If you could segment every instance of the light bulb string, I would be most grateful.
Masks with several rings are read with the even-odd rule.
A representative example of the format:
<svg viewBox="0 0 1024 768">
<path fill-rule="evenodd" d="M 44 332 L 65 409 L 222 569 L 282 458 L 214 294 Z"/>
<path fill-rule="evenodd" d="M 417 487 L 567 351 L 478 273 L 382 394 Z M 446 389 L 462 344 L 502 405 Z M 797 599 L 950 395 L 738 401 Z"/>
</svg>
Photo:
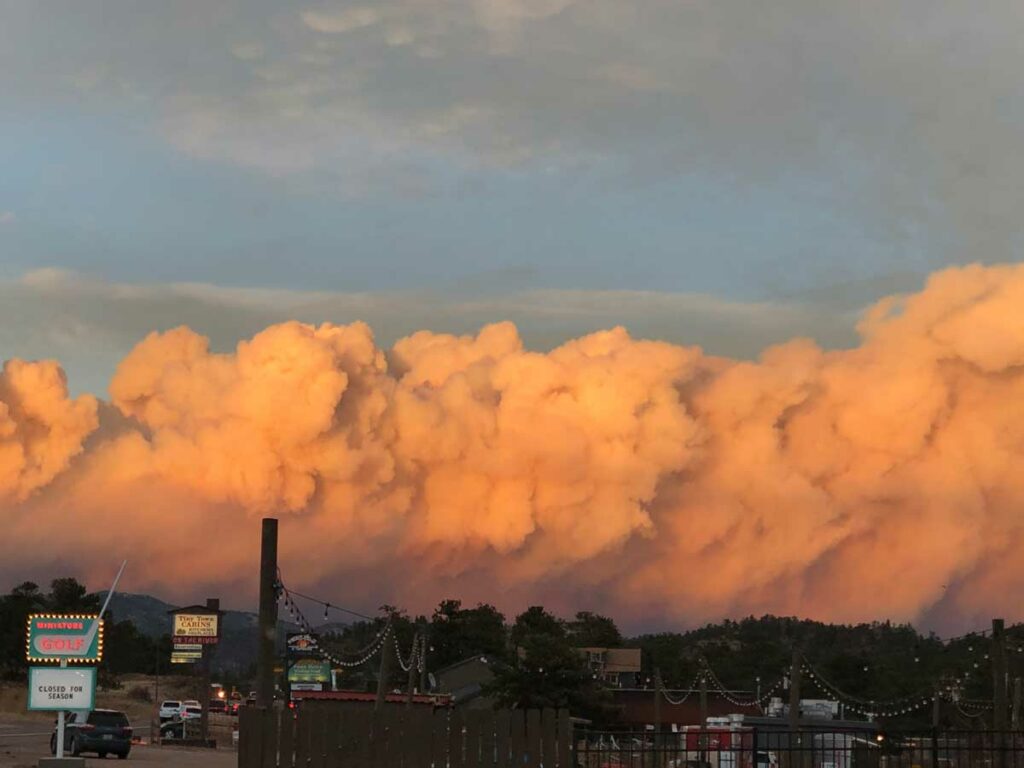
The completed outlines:
<svg viewBox="0 0 1024 768">
<path fill-rule="evenodd" d="M 385 624 L 367 645 L 350 655 L 361 657 L 355 660 L 342 658 L 332 652 L 324 646 L 324 638 L 316 632 L 294 599 L 293 592 L 286 587 L 280 577 L 279 571 L 277 587 L 279 591 L 278 598 L 283 600 L 286 609 L 293 617 L 306 634 L 311 636 L 313 647 L 326 658 L 336 665 L 348 668 L 357 667 L 372 659 L 383 646 L 388 634 L 392 631 L 392 618 L 389 616 Z M 311 598 L 306 598 L 322 604 L 330 605 Z M 339 606 L 332 606 L 343 610 Z"/>
</svg>

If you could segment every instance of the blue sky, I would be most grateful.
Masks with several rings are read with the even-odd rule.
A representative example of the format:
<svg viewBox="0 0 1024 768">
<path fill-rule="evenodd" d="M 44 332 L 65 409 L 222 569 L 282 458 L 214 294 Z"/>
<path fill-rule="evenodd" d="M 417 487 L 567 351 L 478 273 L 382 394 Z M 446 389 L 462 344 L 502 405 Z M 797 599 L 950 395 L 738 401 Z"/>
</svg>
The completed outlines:
<svg viewBox="0 0 1024 768">
<path fill-rule="evenodd" d="M 853 324 L 861 307 L 890 292 L 912 290 L 945 264 L 1019 260 L 1021 189 L 1020 9 L 1016 3 L 992 3 L 983 15 L 968 4 L 778 3 L 585 0 L 385 0 L 375 3 L 175 2 L 149 6 L 103 0 L 94 3 L 0 0 L 0 356 L 60 357 L 75 388 L 102 392 L 118 358 L 148 331 L 188 322 L 225 348 L 263 323 L 298 316 L 308 322 L 370 320 L 384 344 L 419 326 L 466 333 L 488 320 L 514 319 L 532 346 L 548 347 L 574 334 L 622 323 L 635 332 L 745 357 L 793 335 L 812 335 L 828 347 L 855 343 Z"/>
</svg>

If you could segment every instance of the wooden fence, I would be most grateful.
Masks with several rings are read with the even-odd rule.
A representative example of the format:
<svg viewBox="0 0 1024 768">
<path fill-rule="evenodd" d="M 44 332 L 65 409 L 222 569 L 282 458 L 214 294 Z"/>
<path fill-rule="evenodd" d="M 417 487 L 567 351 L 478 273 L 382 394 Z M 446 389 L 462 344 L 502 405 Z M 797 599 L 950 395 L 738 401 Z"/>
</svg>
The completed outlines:
<svg viewBox="0 0 1024 768">
<path fill-rule="evenodd" d="M 378 713 L 364 706 L 333 702 L 304 702 L 297 712 L 249 708 L 240 709 L 238 768 L 570 768 L 572 764 L 571 746 L 572 726 L 567 710 L 506 710 L 496 711 L 386 707 Z"/>
</svg>

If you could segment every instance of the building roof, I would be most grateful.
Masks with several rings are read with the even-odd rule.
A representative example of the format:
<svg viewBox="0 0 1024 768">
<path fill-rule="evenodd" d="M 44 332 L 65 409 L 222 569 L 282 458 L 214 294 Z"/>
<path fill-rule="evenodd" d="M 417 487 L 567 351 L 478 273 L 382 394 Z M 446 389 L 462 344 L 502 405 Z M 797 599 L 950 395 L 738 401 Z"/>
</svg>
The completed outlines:
<svg viewBox="0 0 1024 768">
<path fill-rule="evenodd" d="M 613 648 L 583 647 L 576 649 L 582 653 L 603 653 L 605 657 L 604 672 L 637 673 L 641 672 L 641 648 Z"/>
<path fill-rule="evenodd" d="M 322 700 L 372 703 L 376 702 L 376 694 L 371 692 L 357 691 L 343 691 L 294 691 L 291 696 L 295 699 Z M 451 697 L 445 694 L 431 695 L 414 694 L 412 698 L 412 704 L 440 706 L 447 706 L 450 702 Z M 397 703 L 404 704 L 408 699 L 407 694 L 400 694 L 392 693 L 385 696 L 385 703 Z"/>
<path fill-rule="evenodd" d="M 475 655 L 448 665 L 433 672 L 434 675 L 437 676 L 458 668 L 475 663 L 480 663 L 488 666 L 490 663 L 486 656 L 482 655 Z"/>
</svg>

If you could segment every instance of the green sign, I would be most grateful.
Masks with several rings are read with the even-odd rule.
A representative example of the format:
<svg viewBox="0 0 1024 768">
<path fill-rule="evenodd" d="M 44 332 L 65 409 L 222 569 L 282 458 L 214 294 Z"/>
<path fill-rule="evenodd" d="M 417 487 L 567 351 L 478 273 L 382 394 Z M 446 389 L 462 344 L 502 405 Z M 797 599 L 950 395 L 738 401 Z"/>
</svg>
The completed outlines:
<svg viewBox="0 0 1024 768">
<path fill-rule="evenodd" d="M 313 659 L 298 659 L 290 668 L 288 672 L 288 679 L 290 683 L 318 682 L 322 683 L 331 682 L 331 668 L 329 662 Z"/>
<path fill-rule="evenodd" d="M 34 614 L 28 617 L 26 645 L 26 657 L 29 662 L 97 662 L 101 660 L 103 648 L 103 626 L 96 615 L 68 615 Z"/>
</svg>

